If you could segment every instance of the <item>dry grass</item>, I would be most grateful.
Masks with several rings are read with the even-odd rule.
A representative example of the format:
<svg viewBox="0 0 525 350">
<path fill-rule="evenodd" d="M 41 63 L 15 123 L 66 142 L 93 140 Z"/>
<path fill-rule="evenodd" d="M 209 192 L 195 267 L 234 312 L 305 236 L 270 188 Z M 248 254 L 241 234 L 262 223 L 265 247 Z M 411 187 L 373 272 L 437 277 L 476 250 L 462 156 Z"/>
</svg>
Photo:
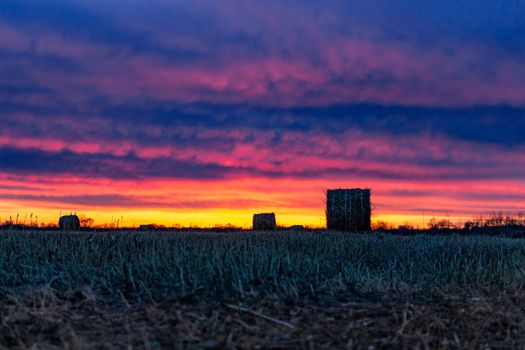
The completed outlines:
<svg viewBox="0 0 525 350">
<path fill-rule="evenodd" d="M 406 348 L 513 348 L 525 346 L 525 296 L 523 292 L 525 252 L 525 241 L 498 237 L 384 237 L 318 233 L 222 234 L 70 234 L 20 233 L 0 234 L 0 347 L 5 348 L 235 348 Z"/>
<path fill-rule="evenodd" d="M 2 304 L 0 310 L 2 317 L 0 340 L 3 347 L 34 348 L 72 348 L 76 349 L 107 348 L 246 348 L 371 348 L 413 347 L 428 348 L 516 348 L 525 345 L 525 314 L 522 306 L 525 300 L 522 295 L 500 295 L 496 297 L 461 297 L 411 302 L 397 299 L 352 301 L 320 300 L 289 303 L 273 298 L 235 300 L 245 305 L 240 310 L 232 309 L 225 301 L 203 299 L 190 302 L 170 298 L 160 302 L 143 301 L 129 304 L 122 300 L 96 299 L 88 295 L 72 295 L 61 298 L 52 297 L 43 290 Z"/>
</svg>

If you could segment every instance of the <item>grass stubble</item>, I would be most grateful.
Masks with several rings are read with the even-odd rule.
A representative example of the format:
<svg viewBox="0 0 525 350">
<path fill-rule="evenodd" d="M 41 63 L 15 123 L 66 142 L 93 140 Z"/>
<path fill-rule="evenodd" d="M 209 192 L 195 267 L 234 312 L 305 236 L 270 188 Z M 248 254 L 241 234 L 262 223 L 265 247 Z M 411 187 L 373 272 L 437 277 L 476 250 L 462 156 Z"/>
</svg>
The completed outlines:
<svg viewBox="0 0 525 350">
<path fill-rule="evenodd" d="M 46 349 L 141 348 L 149 349 L 172 348 L 280 348 L 525 348 L 525 240 L 505 237 L 445 235 L 398 236 L 394 235 L 331 233 L 327 232 L 294 233 L 277 231 L 268 233 L 115 233 L 7 232 L 0 234 L 0 348 Z"/>
</svg>

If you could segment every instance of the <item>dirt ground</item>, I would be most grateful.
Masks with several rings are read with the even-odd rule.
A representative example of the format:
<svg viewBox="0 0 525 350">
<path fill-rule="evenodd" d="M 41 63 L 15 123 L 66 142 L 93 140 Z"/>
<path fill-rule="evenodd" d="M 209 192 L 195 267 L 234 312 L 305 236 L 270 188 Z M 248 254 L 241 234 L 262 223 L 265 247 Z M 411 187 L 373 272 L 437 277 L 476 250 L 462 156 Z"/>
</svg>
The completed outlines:
<svg viewBox="0 0 525 350">
<path fill-rule="evenodd" d="M 104 300 L 82 292 L 60 297 L 38 293 L 33 296 L 10 298 L 1 304 L 0 344 L 3 348 L 66 349 L 160 349 L 164 348 L 201 349 L 312 349 L 325 348 L 354 349 L 419 348 L 423 349 L 450 348 L 488 348 L 495 349 L 518 348 L 525 346 L 525 296 L 501 295 L 493 297 L 467 296 L 452 298 L 434 298 L 430 300 L 404 301 L 400 298 L 378 298 L 367 300 L 336 296 L 321 297 L 315 300 L 291 301 L 275 299 L 271 297 L 252 299 L 248 296 L 242 301 L 222 300 L 203 300 L 196 296 L 175 300 L 167 300 L 160 303 L 144 300 L 129 302 L 125 298 Z"/>
</svg>

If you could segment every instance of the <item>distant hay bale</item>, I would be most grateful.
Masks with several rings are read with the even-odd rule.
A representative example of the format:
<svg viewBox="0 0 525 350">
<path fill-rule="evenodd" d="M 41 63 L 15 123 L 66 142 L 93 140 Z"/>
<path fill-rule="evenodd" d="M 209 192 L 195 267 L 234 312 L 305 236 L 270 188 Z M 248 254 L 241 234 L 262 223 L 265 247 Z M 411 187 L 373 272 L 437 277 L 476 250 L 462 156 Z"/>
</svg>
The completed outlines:
<svg viewBox="0 0 525 350">
<path fill-rule="evenodd" d="M 357 232 L 371 230 L 371 212 L 370 189 L 336 189 L 327 191 L 326 212 L 327 228 L 330 230 Z"/>
<path fill-rule="evenodd" d="M 156 229 L 154 228 L 156 228 L 154 224 L 144 224 L 139 226 L 139 230 L 144 231 L 151 231 Z"/>
<path fill-rule="evenodd" d="M 253 229 L 256 230 L 274 230 L 277 228 L 275 214 L 273 213 L 261 213 L 259 214 L 254 214 L 253 219 Z"/>
<path fill-rule="evenodd" d="M 59 222 L 59 229 L 62 231 L 76 231 L 80 230 L 80 220 L 78 216 L 76 215 L 67 215 L 69 216 L 64 216 L 60 217 Z"/>
</svg>

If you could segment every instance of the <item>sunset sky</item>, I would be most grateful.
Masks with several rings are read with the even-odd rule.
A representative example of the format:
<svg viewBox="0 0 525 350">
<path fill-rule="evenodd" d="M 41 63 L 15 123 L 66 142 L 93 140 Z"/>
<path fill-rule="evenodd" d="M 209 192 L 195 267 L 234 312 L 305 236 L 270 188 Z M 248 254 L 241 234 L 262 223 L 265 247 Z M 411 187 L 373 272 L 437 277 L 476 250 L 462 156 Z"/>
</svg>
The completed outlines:
<svg viewBox="0 0 525 350">
<path fill-rule="evenodd" d="M 278 224 L 324 226 L 324 191 L 329 188 L 371 187 L 374 219 L 421 226 L 432 217 L 449 217 L 454 223 L 492 211 L 525 212 L 525 1 L 415 0 L 378 1 L 370 0 L 343 1 L 149 0 L 1 0 L 0 11 L 0 219 L 37 215 L 40 222 L 57 222 L 60 213 L 78 212 L 94 219 L 96 225 L 118 221 L 125 227 L 148 223 L 210 226 L 232 224 L 249 227 L 252 213 L 275 211 Z"/>
</svg>

